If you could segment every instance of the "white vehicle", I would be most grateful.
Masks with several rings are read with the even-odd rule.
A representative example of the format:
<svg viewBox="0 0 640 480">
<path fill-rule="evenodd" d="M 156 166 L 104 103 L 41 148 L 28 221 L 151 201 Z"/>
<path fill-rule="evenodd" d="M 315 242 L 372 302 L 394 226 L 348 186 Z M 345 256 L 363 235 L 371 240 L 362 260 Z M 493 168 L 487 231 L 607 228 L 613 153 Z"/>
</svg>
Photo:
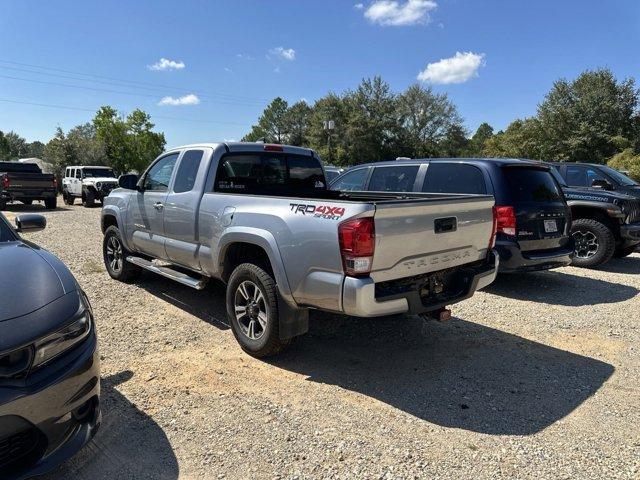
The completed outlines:
<svg viewBox="0 0 640 480">
<path fill-rule="evenodd" d="M 65 169 L 65 173 L 62 183 L 63 196 L 64 200 L 67 205 L 73 205 L 75 198 L 81 198 L 82 204 L 86 207 L 92 207 L 96 201 L 102 203 L 104 199 L 112 190 L 118 186 L 118 180 L 113 172 L 109 167 L 101 166 L 70 166 Z"/>
</svg>

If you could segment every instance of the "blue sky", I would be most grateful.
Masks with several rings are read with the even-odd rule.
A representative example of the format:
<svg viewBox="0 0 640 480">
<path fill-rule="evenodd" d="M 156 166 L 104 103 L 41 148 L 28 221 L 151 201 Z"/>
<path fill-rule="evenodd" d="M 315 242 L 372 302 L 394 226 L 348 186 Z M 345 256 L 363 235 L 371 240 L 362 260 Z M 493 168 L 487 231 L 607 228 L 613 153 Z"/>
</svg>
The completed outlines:
<svg viewBox="0 0 640 480">
<path fill-rule="evenodd" d="M 30 141 L 51 139 L 57 125 L 66 130 L 91 119 L 99 105 L 109 104 L 126 114 L 138 106 L 150 113 L 159 130 L 165 131 L 168 145 L 241 138 L 271 99 L 279 95 L 291 102 L 304 98 L 310 102 L 330 91 L 339 92 L 356 87 L 362 78 L 380 74 L 398 92 L 421 79 L 439 92 L 446 92 L 456 104 L 471 133 L 484 120 L 500 130 L 513 119 L 534 114 L 537 105 L 558 77 L 573 78 L 586 68 L 609 67 L 619 79 L 639 74 L 640 56 L 640 1 L 617 1 L 560 0 L 550 1 L 487 0 L 277 1 L 60 1 L 4 0 L 0 16 L 0 131 L 15 130 Z M 169 60 L 152 69 L 162 58 Z"/>
</svg>

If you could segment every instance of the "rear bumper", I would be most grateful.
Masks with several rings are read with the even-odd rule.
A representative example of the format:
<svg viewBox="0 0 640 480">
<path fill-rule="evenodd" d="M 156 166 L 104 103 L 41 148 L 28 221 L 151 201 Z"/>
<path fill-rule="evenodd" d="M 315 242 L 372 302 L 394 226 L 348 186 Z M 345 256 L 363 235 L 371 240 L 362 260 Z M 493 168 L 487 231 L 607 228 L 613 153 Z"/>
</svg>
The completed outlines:
<svg viewBox="0 0 640 480">
<path fill-rule="evenodd" d="M 500 265 L 499 272 L 504 273 L 546 270 L 570 265 L 574 254 L 574 242 L 572 237 L 567 245 L 556 249 L 539 251 L 529 251 L 523 252 L 516 242 L 506 241 L 497 241 L 496 248 L 500 256 Z"/>
<path fill-rule="evenodd" d="M 27 190 L 23 191 L 19 190 L 12 191 L 12 190 L 0 192 L 0 198 L 9 201 L 19 200 L 23 199 L 42 200 L 49 198 L 56 198 L 57 193 L 54 189 L 46 190 L 39 190 Z"/>
<path fill-rule="evenodd" d="M 626 240 L 634 240 L 640 243 L 640 222 L 629 224 L 620 226 L 620 233 L 622 238 Z"/>
<path fill-rule="evenodd" d="M 47 473 L 74 455 L 91 439 L 98 429 L 101 420 L 99 396 L 99 358 L 95 329 L 93 335 L 74 351 L 69 353 L 69 363 L 63 368 L 43 367 L 54 372 L 47 372 L 44 379 L 33 385 L 18 388 L 0 387 L 0 437 L 4 442 L 11 429 L 15 430 L 22 438 L 26 437 L 25 444 L 30 450 L 9 466 L 2 467 L 2 479 L 20 480 Z"/>
<path fill-rule="evenodd" d="M 492 252 L 486 261 L 420 276 L 393 282 L 384 282 L 376 285 L 371 278 L 361 278 L 345 277 L 343 289 L 343 308 L 345 314 L 360 317 L 372 317 L 405 313 L 419 314 L 437 310 L 445 306 L 459 302 L 472 296 L 475 291 L 485 287 L 493 282 L 496 277 L 500 260 L 498 255 Z M 426 285 L 434 275 L 444 279 L 445 288 L 442 293 L 429 297 L 424 298 L 420 296 L 421 285 Z M 397 283 L 383 291 L 383 284 Z M 449 285 L 451 290 L 446 290 Z"/>
</svg>

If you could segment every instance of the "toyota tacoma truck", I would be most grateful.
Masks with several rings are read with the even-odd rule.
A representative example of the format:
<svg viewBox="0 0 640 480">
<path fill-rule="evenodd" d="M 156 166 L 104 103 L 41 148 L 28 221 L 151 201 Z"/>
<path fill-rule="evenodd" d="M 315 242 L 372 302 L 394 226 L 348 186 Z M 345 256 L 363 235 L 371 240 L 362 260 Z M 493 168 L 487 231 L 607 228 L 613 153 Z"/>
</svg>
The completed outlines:
<svg viewBox="0 0 640 480">
<path fill-rule="evenodd" d="M 493 210 L 494 198 L 486 195 L 406 194 L 330 191 L 327 187 L 322 163 L 314 151 L 298 147 L 253 143 L 211 143 L 180 147 L 161 154 L 142 175 L 121 175 L 118 188 L 105 199 L 102 211 L 103 257 L 108 274 L 116 280 L 133 281 L 144 269 L 200 290 L 212 278 L 226 283 L 226 310 L 232 330 L 242 349 L 257 358 L 275 354 L 308 329 L 308 311 L 314 309 L 362 317 L 372 317 L 409 312 L 445 320 L 451 315 L 446 306 L 464 299 L 495 280 L 499 259 L 493 250 L 496 228 Z"/>
<path fill-rule="evenodd" d="M 53 174 L 44 174 L 37 164 L 14 162 L 0 162 L 0 210 L 4 210 L 8 202 L 13 201 L 19 201 L 26 205 L 31 205 L 34 200 L 44 201 L 46 209 L 55 209 L 57 205 L 57 182 Z"/>
</svg>

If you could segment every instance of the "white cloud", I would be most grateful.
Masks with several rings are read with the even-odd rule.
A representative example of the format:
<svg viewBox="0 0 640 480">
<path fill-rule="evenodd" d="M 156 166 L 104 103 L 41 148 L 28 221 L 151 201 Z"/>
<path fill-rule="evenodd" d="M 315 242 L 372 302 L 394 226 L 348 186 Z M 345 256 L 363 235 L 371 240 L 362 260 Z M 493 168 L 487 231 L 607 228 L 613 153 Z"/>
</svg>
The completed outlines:
<svg viewBox="0 0 640 480">
<path fill-rule="evenodd" d="M 363 3 L 357 3 L 355 4 L 354 5 L 354 9 L 358 10 L 362 10 L 364 7 Z"/>
<path fill-rule="evenodd" d="M 470 52 L 457 52 L 453 57 L 442 59 L 433 63 L 429 63 L 425 69 L 418 74 L 417 79 L 424 82 L 428 82 L 434 84 L 457 84 L 462 83 L 477 75 L 479 68 L 485 65 L 484 54 L 478 54 Z"/>
<path fill-rule="evenodd" d="M 294 49 L 290 48 L 286 49 L 282 47 L 277 47 L 269 50 L 267 57 L 270 58 L 275 57 L 275 58 L 284 60 L 291 61 L 295 60 L 296 52 Z"/>
<path fill-rule="evenodd" d="M 172 70 L 180 70 L 185 68 L 185 63 L 182 61 L 176 61 L 165 58 L 160 58 L 160 60 L 153 64 L 147 67 L 151 70 L 157 71 Z"/>
<path fill-rule="evenodd" d="M 237 55 L 236 53 L 236 58 L 240 60 L 252 60 L 254 59 L 252 55 L 239 53 Z"/>
<path fill-rule="evenodd" d="M 163 97 L 157 105 L 164 106 L 171 106 L 192 105 L 196 105 L 200 103 L 200 99 L 194 94 L 188 94 L 177 98 L 169 96 Z"/>
<path fill-rule="evenodd" d="M 363 15 L 371 22 L 385 26 L 404 26 L 420 24 L 426 24 L 430 22 L 429 12 L 437 8 L 437 4 L 435 0 L 408 0 L 402 3 L 394 0 L 376 0 L 367 7 Z"/>
</svg>

